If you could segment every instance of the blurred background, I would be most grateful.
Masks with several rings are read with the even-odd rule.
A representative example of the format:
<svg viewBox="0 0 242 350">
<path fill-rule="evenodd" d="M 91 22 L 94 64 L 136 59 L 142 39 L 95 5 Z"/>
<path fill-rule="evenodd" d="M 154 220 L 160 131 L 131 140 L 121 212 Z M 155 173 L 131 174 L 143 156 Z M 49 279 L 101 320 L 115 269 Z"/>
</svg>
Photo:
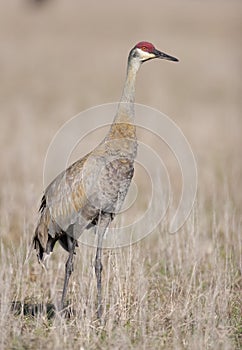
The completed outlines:
<svg viewBox="0 0 242 350">
<path fill-rule="evenodd" d="M 0 177 L 1 184 L 0 201 L 1 235 L 7 240 L 19 240 L 23 224 L 31 227 L 30 234 L 36 219 L 38 205 L 42 190 L 42 173 L 44 160 L 48 146 L 57 130 L 72 117 L 81 111 L 100 104 L 119 101 L 125 76 L 128 52 L 138 41 L 145 40 L 152 42 L 159 49 L 180 59 L 179 64 L 155 61 L 143 66 L 137 80 L 136 102 L 156 108 L 170 117 L 180 126 L 190 143 L 198 163 L 199 191 L 214 196 L 222 186 L 227 186 L 230 197 L 238 207 L 241 203 L 241 151 L 241 48 L 242 4 L 238 1 L 160 1 L 152 0 L 145 3 L 138 1 L 107 2 L 50 0 L 41 1 L 22 0 L 1 3 L 0 16 L 0 40 L 1 44 L 0 65 L 0 94 L 1 98 L 0 111 L 1 124 L 0 135 L 1 160 Z"/>
</svg>

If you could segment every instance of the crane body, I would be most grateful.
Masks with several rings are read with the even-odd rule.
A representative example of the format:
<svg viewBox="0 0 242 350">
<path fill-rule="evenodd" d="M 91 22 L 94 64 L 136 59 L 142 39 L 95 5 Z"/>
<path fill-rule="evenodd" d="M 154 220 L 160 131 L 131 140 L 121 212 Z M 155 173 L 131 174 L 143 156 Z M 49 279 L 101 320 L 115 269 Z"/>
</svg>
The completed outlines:
<svg viewBox="0 0 242 350">
<path fill-rule="evenodd" d="M 69 254 L 66 266 L 65 279 L 60 308 L 63 309 L 70 276 L 73 270 L 73 258 L 76 246 L 78 246 L 78 239 L 84 230 L 94 226 L 98 239 L 95 263 L 95 270 L 97 281 L 97 315 L 100 320 L 102 313 L 101 280 L 102 265 L 101 261 L 102 241 L 104 234 L 110 223 L 121 208 L 129 188 L 134 172 L 134 163 L 137 152 L 137 146 L 136 129 L 134 123 L 134 106 L 136 74 L 143 62 L 155 58 L 161 58 L 174 61 L 179 61 L 173 57 L 156 50 L 152 44 L 145 42 L 139 42 L 129 53 L 127 74 L 122 96 L 113 122 L 108 133 L 102 142 L 94 149 L 82 158 L 71 165 L 56 177 L 46 189 L 42 198 L 40 209 L 40 217 L 34 234 L 34 244 L 39 262 L 44 264 L 46 259 L 53 250 L 55 244 L 57 240 Z"/>
</svg>

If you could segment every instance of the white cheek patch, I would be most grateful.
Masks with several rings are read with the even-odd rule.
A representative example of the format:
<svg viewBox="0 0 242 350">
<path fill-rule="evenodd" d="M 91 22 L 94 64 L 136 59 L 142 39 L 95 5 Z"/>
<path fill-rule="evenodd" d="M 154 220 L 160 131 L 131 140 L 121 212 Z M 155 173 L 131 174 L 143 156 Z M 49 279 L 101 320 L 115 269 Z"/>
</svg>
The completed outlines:
<svg viewBox="0 0 242 350">
<path fill-rule="evenodd" d="M 141 49 L 137 48 L 137 52 L 138 52 L 141 59 L 144 60 L 152 58 L 153 58 L 156 56 L 152 53 L 151 53 L 144 51 Z"/>
</svg>

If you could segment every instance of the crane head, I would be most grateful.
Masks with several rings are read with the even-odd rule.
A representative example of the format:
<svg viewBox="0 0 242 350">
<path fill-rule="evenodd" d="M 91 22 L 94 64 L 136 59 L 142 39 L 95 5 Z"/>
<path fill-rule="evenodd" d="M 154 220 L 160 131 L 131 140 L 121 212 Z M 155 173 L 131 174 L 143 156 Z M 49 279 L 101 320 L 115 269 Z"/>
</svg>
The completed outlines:
<svg viewBox="0 0 242 350">
<path fill-rule="evenodd" d="M 155 48 L 154 45 L 148 42 L 143 41 L 136 44 L 136 45 L 131 51 L 130 55 L 133 57 L 138 58 L 141 63 L 142 63 L 155 58 L 164 59 L 172 61 L 178 61 L 178 59 L 174 57 L 160 51 Z"/>
</svg>

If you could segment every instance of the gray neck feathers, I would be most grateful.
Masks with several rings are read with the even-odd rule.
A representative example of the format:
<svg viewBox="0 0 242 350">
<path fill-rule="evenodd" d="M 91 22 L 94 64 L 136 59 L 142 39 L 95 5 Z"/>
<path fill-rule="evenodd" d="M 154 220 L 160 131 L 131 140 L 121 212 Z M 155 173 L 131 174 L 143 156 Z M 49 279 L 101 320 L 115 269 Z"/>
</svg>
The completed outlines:
<svg viewBox="0 0 242 350">
<path fill-rule="evenodd" d="M 138 70 L 140 66 L 140 62 L 138 61 L 134 58 L 130 58 L 128 62 L 127 75 L 118 109 L 116 116 L 114 120 L 115 123 L 128 122 L 133 123 L 134 121 L 134 109 L 135 93 L 135 89 L 136 75 Z"/>
</svg>

